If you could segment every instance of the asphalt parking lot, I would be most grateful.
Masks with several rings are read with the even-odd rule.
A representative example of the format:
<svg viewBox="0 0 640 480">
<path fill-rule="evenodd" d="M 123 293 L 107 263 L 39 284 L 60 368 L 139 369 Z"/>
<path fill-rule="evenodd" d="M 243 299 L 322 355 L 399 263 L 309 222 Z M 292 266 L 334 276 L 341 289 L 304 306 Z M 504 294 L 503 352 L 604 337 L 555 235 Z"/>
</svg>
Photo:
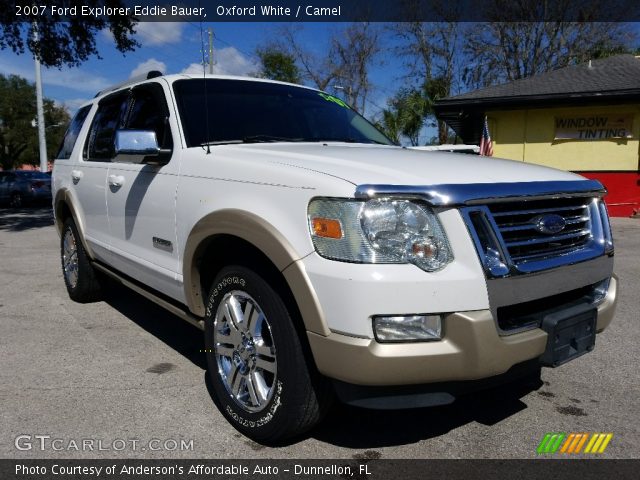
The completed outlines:
<svg viewBox="0 0 640 480">
<path fill-rule="evenodd" d="M 537 445 L 546 432 L 613 432 L 613 439 L 603 456 L 609 458 L 640 458 L 640 314 L 640 219 L 613 219 L 616 246 L 616 271 L 622 287 L 617 315 L 611 327 L 597 338 L 595 351 L 557 369 L 544 369 L 540 388 L 503 389 L 464 399 L 449 406 L 420 410 L 378 412 L 338 406 L 323 424 L 295 443 L 277 448 L 264 447 L 243 437 L 224 420 L 210 397 L 205 380 L 202 333 L 139 296 L 120 287 L 111 288 L 106 301 L 80 306 L 67 297 L 59 266 L 58 240 L 48 208 L 18 210 L 0 209 L 0 403 L 0 458 L 111 458 L 116 457 L 181 458 L 535 458 Z M 69 446 L 87 439 L 95 441 L 93 450 L 77 450 Z"/>
</svg>

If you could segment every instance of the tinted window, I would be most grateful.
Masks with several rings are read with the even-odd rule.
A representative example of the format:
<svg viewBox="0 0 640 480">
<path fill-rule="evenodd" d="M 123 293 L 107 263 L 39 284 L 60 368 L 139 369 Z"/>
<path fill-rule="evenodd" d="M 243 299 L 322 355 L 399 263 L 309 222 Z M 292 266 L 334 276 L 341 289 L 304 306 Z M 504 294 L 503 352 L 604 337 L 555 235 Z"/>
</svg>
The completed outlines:
<svg viewBox="0 0 640 480">
<path fill-rule="evenodd" d="M 60 159 L 66 159 L 70 158 L 73 149 L 80 131 L 92 106 L 88 105 L 80 109 L 76 114 L 70 124 L 63 138 L 62 143 L 55 158 Z"/>
<path fill-rule="evenodd" d="M 191 79 L 176 81 L 173 86 L 188 147 L 192 147 L 207 143 L 231 143 L 271 141 L 345 141 L 349 142 L 393 144 L 367 121 L 337 98 L 315 90 L 272 83 L 216 79 Z"/>
<path fill-rule="evenodd" d="M 159 146 L 164 149 L 171 149 L 173 145 L 171 133 L 169 126 L 169 113 L 162 87 L 156 83 L 151 83 L 133 89 L 131 97 L 131 103 L 126 124 L 126 129 L 137 130 L 153 130 L 156 134 Z"/>
<path fill-rule="evenodd" d="M 114 155 L 114 141 L 115 131 L 123 127 L 128 100 L 127 92 L 123 92 L 106 98 L 101 101 L 93 121 L 88 139 L 86 154 L 87 160 L 92 161 L 109 161 Z"/>
</svg>

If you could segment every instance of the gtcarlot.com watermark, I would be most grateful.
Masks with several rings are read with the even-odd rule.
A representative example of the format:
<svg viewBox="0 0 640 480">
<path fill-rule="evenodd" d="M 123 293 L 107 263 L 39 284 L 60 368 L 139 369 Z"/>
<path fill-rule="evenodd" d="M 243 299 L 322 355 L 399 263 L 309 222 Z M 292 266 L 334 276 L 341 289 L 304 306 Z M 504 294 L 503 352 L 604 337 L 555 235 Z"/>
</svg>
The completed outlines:
<svg viewBox="0 0 640 480">
<path fill-rule="evenodd" d="M 121 438 L 111 439 L 89 438 L 61 438 L 43 434 L 23 434 L 15 437 L 14 444 L 15 448 L 20 451 L 54 451 L 67 452 L 71 451 L 86 452 L 98 452 L 103 451 L 107 452 L 134 451 L 193 451 L 194 447 L 193 439 L 174 438 L 162 439 L 154 438 L 143 440 L 136 438 Z"/>
</svg>

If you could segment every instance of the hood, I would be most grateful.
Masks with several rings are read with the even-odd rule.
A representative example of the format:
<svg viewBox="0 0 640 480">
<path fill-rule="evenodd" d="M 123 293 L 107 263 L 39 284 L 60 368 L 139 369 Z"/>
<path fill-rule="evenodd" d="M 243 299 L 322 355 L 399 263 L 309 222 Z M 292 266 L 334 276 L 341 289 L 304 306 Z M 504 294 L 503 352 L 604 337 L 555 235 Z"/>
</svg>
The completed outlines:
<svg viewBox="0 0 640 480">
<path fill-rule="evenodd" d="M 568 172 L 522 162 L 460 153 L 415 150 L 391 146 L 333 143 L 277 143 L 272 144 L 254 144 L 237 146 L 243 149 L 250 149 L 264 161 L 325 174 L 342 179 L 354 184 L 425 185 L 450 184 L 526 182 L 543 181 L 564 181 L 579 180 L 583 177 Z"/>
</svg>

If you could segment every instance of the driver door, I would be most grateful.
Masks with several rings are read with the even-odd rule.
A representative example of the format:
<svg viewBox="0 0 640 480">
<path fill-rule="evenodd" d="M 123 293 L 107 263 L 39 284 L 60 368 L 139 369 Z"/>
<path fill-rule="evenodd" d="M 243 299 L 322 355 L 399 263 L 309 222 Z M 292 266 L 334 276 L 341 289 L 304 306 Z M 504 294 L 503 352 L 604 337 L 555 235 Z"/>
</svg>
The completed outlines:
<svg viewBox="0 0 640 480">
<path fill-rule="evenodd" d="M 110 163 L 107 178 L 107 207 L 110 229 L 112 263 L 116 269 L 145 284 L 173 298 L 180 298 L 182 294 L 182 275 L 178 273 L 179 261 L 176 231 L 176 193 L 179 168 L 179 156 L 174 148 L 174 132 L 170 125 L 170 113 L 163 84 L 156 82 L 149 82 L 133 88 L 130 93 L 128 110 L 123 128 L 130 130 L 150 130 L 155 131 L 159 146 L 172 152 L 168 163 L 160 165 L 114 162 Z"/>
</svg>

